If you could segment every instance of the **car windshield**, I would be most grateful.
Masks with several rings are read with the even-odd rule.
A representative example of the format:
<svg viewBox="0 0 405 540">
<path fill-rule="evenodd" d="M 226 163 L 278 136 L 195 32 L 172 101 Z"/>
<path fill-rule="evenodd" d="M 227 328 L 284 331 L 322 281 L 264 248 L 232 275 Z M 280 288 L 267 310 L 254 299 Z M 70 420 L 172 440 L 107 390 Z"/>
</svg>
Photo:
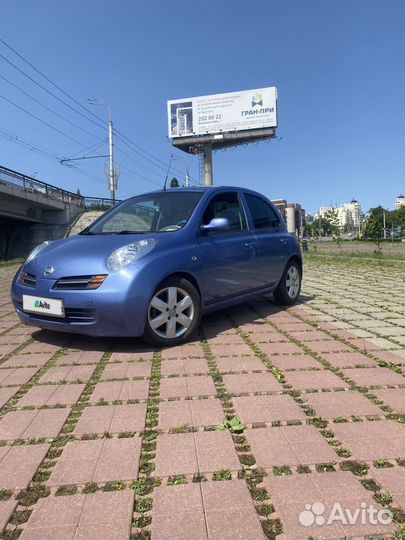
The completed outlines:
<svg viewBox="0 0 405 540">
<path fill-rule="evenodd" d="M 172 232 L 180 229 L 186 225 L 198 201 L 202 197 L 202 192 L 162 192 L 154 194 L 144 195 L 129 199 L 110 211 L 95 224 L 84 229 L 81 234 L 95 235 L 112 234 L 137 234 L 155 232 Z"/>
</svg>

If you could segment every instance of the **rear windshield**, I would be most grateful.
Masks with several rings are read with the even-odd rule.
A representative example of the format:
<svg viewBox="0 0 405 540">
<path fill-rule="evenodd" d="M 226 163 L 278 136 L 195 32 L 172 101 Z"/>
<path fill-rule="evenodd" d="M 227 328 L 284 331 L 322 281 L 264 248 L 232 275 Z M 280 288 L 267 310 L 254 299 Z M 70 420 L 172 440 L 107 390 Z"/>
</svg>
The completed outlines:
<svg viewBox="0 0 405 540">
<path fill-rule="evenodd" d="M 162 192 L 155 194 L 143 195 L 129 199 L 110 211 L 92 226 L 85 229 L 81 234 L 131 234 L 157 232 L 175 232 L 186 225 L 202 194 L 201 192 Z"/>
</svg>

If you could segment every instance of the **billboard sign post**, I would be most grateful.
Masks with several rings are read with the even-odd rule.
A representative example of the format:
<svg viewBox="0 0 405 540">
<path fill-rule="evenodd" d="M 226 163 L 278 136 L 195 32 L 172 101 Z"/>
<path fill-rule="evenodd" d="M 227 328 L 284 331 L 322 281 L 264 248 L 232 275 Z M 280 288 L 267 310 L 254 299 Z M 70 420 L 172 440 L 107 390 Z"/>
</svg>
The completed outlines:
<svg viewBox="0 0 405 540">
<path fill-rule="evenodd" d="M 267 139 L 274 138 L 277 126 L 277 90 L 274 86 L 252 90 L 173 100 L 167 101 L 168 121 L 168 136 L 172 141 L 173 146 L 190 153 L 196 154 L 203 153 L 205 157 L 209 157 L 212 150 L 223 149 L 229 147 Z M 205 184 L 209 175 L 205 174 Z M 210 172 L 212 177 L 212 167 Z"/>
</svg>

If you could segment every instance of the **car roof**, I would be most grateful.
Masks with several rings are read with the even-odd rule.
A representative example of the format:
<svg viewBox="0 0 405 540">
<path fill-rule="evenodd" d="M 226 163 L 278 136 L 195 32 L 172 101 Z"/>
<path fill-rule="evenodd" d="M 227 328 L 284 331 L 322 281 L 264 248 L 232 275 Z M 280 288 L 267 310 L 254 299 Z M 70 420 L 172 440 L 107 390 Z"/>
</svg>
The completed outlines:
<svg viewBox="0 0 405 540">
<path fill-rule="evenodd" d="M 180 193 L 191 192 L 226 191 L 242 191 L 251 193 L 263 197 L 267 197 L 263 195 L 263 194 L 242 186 L 191 186 L 187 187 L 168 188 L 165 190 L 158 190 L 142 194 L 143 195 L 155 194 L 164 192 L 169 193 Z"/>
</svg>

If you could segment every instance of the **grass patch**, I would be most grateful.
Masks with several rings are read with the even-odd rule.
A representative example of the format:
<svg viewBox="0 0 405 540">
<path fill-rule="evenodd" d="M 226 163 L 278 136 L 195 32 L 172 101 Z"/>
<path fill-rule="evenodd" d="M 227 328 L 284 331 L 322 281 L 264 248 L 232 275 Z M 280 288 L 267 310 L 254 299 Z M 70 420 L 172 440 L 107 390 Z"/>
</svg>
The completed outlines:
<svg viewBox="0 0 405 540">
<path fill-rule="evenodd" d="M 307 465 L 299 465 L 297 468 L 297 472 L 300 474 L 306 474 L 311 472 L 311 470 L 309 466 Z"/>
<path fill-rule="evenodd" d="M 76 494 L 78 490 L 76 486 L 60 486 L 57 490 L 55 494 L 57 496 L 63 496 L 72 495 Z"/>
<path fill-rule="evenodd" d="M 390 468 L 394 466 L 388 461 L 384 459 L 378 459 L 380 460 L 375 460 L 373 463 L 374 467 L 379 468 Z"/>
<path fill-rule="evenodd" d="M 147 512 L 151 510 L 153 505 L 153 499 L 151 498 L 144 498 L 137 501 L 136 500 L 135 507 L 135 511 L 141 513 Z"/>
<path fill-rule="evenodd" d="M 86 494 L 91 493 L 95 493 L 98 489 L 98 487 L 96 483 L 94 482 L 88 482 L 90 483 L 86 483 L 86 484 L 82 490 L 82 493 Z"/>
<path fill-rule="evenodd" d="M 4 501 L 10 499 L 13 493 L 12 491 L 4 489 L 0 489 L 0 501 Z"/>
<path fill-rule="evenodd" d="M 153 490 L 155 486 L 159 485 L 158 481 L 154 479 L 150 478 L 144 478 L 136 480 L 130 484 L 130 488 L 134 490 L 137 495 L 143 496 L 151 493 Z"/>
<path fill-rule="evenodd" d="M 262 516 L 267 516 L 273 513 L 274 513 L 274 508 L 272 505 L 268 504 L 263 504 L 256 507 L 257 513 Z"/>
<path fill-rule="evenodd" d="M 215 481 L 232 480 L 232 474 L 230 470 L 226 469 L 222 469 L 219 471 L 214 473 L 212 479 L 213 480 Z"/>
<path fill-rule="evenodd" d="M 49 488 L 45 486 L 37 484 L 25 490 L 21 491 L 19 495 L 18 494 L 19 503 L 24 506 L 30 506 L 34 504 L 41 498 L 49 496 L 50 492 Z"/>
<path fill-rule="evenodd" d="M 186 484 L 188 483 L 187 478 L 185 475 L 175 475 L 177 476 L 172 476 L 168 478 L 167 483 L 167 485 L 181 485 Z"/>
<path fill-rule="evenodd" d="M 14 512 L 10 521 L 13 525 L 19 525 L 28 521 L 32 511 L 27 509 L 27 510 L 20 511 L 16 511 Z"/>
<path fill-rule="evenodd" d="M 364 463 L 359 462 L 355 461 L 345 461 L 340 464 L 340 469 L 343 471 L 349 471 L 353 473 L 354 475 L 359 476 L 363 476 L 367 475 L 368 470 L 368 466 Z"/>
<path fill-rule="evenodd" d="M 273 466 L 273 474 L 276 476 L 282 476 L 291 475 L 292 473 L 292 471 L 290 467 L 286 465 L 281 465 L 283 466 Z"/>
</svg>

